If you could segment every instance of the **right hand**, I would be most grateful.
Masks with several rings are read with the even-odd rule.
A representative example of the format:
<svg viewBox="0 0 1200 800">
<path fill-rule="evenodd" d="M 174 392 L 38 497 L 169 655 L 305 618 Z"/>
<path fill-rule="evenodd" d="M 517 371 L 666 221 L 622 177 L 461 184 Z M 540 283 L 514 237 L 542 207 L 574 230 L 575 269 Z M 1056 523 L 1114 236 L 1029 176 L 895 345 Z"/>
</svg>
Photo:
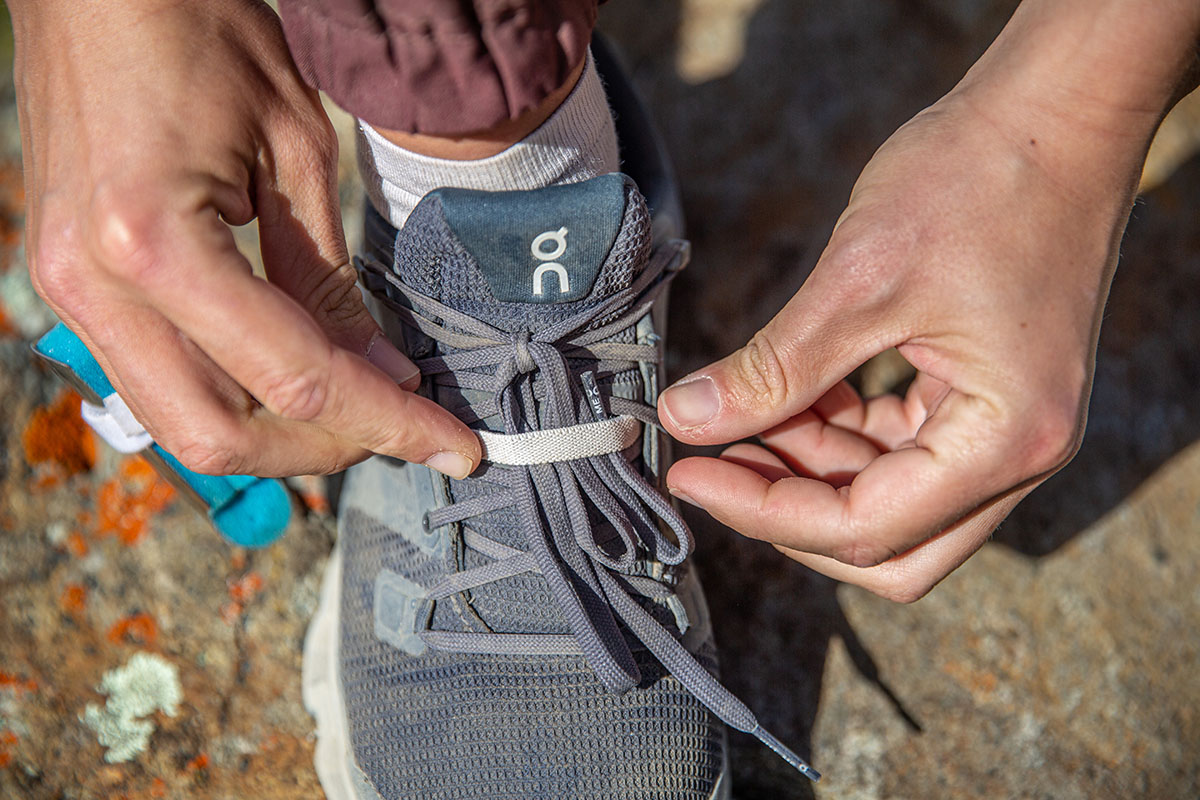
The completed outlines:
<svg viewBox="0 0 1200 800">
<path fill-rule="evenodd" d="M 425 464 L 462 478 L 481 457 L 477 438 L 446 410 L 408 391 L 420 382 L 416 366 L 390 344 L 363 305 L 347 255 L 336 189 L 337 143 L 316 93 L 304 85 L 288 53 L 278 18 L 258 0 L 206 0 L 202 3 L 143 0 L 81 4 L 72 0 L 19 0 L 10 3 L 17 43 L 16 72 L 27 198 L 27 251 L 35 289 L 92 351 L 120 394 L 156 441 L 191 469 L 208 474 L 247 473 L 268 476 L 335 472 L 376 452 Z M 267 281 L 257 279 L 236 247 L 229 225 L 243 225 L 258 216 Z"/>
</svg>

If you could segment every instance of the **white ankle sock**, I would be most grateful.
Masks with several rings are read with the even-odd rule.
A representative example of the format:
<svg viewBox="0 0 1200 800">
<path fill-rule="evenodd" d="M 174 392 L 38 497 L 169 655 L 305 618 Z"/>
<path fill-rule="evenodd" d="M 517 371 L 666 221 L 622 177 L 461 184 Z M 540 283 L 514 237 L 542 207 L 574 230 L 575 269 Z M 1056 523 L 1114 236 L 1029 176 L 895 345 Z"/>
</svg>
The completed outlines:
<svg viewBox="0 0 1200 800">
<path fill-rule="evenodd" d="M 369 198 L 374 207 L 398 229 L 422 197 L 435 188 L 448 187 L 488 190 L 536 189 L 555 184 L 573 183 L 620 169 L 615 126 L 597 70 L 589 52 L 584 71 L 567 99 L 544 123 L 524 139 L 496 155 L 478 160 L 446 160 L 413 153 L 385 139 L 367 123 L 360 121 L 358 137 L 358 164 Z"/>
</svg>

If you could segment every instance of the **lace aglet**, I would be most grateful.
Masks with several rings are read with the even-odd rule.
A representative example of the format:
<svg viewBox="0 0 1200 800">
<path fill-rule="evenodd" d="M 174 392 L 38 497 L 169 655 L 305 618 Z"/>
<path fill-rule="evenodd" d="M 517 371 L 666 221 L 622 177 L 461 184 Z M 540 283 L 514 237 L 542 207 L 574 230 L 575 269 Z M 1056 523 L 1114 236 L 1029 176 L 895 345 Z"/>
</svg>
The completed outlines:
<svg viewBox="0 0 1200 800">
<path fill-rule="evenodd" d="M 814 782 L 819 781 L 821 777 L 820 773 L 811 767 L 808 763 L 761 726 L 756 726 L 751 733 L 807 778 Z"/>
</svg>

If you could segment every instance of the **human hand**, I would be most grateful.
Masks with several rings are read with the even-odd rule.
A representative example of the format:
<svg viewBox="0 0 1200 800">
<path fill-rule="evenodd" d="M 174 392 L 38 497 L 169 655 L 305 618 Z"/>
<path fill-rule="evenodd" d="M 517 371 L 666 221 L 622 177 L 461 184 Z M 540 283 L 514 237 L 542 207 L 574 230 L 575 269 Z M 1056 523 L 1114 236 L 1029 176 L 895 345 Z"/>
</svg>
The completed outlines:
<svg viewBox="0 0 1200 800">
<path fill-rule="evenodd" d="M 249 473 L 267 476 L 333 472 L 376 452 L 417 461 L 462 478 L 480 458 L 477 439 L 463 424 L 431 401 L 408 392 L 420 381 L 416 366 L 388 342 L 363 305 L 346 251 L 336 190 L 337 141 L 316 93 L 303 84 L 288 53 L 276 15 L 258 0 L 212 0 L 202 3 L 143 0 L 81 4 L 67 0 L 10 1 L 17 47 L 16 70 L 27 198 L 27 249 L 34 287 L 99 360 L 116 388 L 155 440 L 191 469 L 208 474 Z M 228 228 L 258 217 L 266 281 L 255 278 Z"/>
<path fill-rule="evenodd" d="M 662 423 L 683 442 L 716 445 L 759 433 L 761 444 L 735 444 L 718 458 L 688 458 L 674 465 L 666 478 L 672 492 L 749 537 L 762 539 L 817 571 L 899 601 L 915 601 L 978 549 L 1017 502 L 1074 456 L 1084 428 L 1101 313 L 1146 147 L 1173 87 L 1169 77 L 1120 97 L 1105 92 L 1121 85 L 1087 62 L 1088 48 L 1129 53 L 1096 33 L 1106 16 L 1083 4 L 1046 4 L 1026 3 L 996 45 L 956 90 L 895 133 L 866 166 L 821 258 L 801 290 L 745 348 L 677 383 L 659 398 Z M 842 378 L 869 358 L 894 345 L 918 372 L 906 395 L 862 399 Z M 1060 18 L 1053 36 L 1047 26 L 1068 5 L 1084 24 L 1073 30 Z M 1087 79 L 1109 81 L 1093 93 L 1079 90 Z M 1177 66 L 1162 43 L 1152 56 Z M 1137 74 L 1123 56 L 1116 68 Z"/>
</svg>

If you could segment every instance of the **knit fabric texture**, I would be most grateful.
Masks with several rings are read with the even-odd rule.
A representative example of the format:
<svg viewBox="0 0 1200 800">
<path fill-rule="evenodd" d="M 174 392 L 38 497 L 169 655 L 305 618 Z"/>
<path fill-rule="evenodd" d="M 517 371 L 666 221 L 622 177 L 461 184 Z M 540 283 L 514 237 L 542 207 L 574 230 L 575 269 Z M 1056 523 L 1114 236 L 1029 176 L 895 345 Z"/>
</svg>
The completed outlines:
<svg viewBox="0 0 1200 800">
<path fill-rule="evenodd" d="M 642 680 L 623 695 L 607 691 L 583 656 L 476 654 L 429 649 L 412 656 L 375 636 L 374 583 L 383 569 L 428 588 L 449 575 L 484 565 L 488 559 L 463 543 L 468 530 L 504 545 L 526 550 L 528 533 L 513 506 L 487 511 L 443 529 L 448 546 L 433 548 L 419 522 L 432 497 L 443 495 L 440 504 L 469 502 L 489 492 L 488 466 L 463 482 L 432 474 L 421 465 L 377 461 L 371 468 L 393 470 L 395 486 L 433 485 L 437 488 L 421 496 L 400 494 L 341 507 L 339 544 L 343 560 L 340 637 L 340 676 L 355 763 L 385 800 L 406 798 L 609 798 L 656 800 L 708 800 L 722 770 L 725 731 L 719 720 L 632 636 L 626 636 Z M 630 184 L 619 233 L 589 295 L 579 300 L 550 305 L 496 302 L 476 260 L 452 235 L 435 197 L 419 205 L 399 235 L 376 212 L 368 211 L 366 254 L 385 258 L 406 285 L 506 332 L 538 328 L 586 308 L 631 285 L 650 257 L 650 219 L 643 199 Z M 570 634 L 568 623 L 540 572 L 528 571 L 470 589 L 434 604 L 428 625 L 432 630 L 471 633 Z M 639 604 L 666 628 L 677 633 L 703 668 L 716 674 L 716 652 L 702 599 L 685 637 L 665 604 L 642 597 Z M 634 370 L 612 383 L 612 393 L 654 404 L 654 389 Z M 653 449 L 637 444 L 626 455 L 652 483 L 661 471 Z M 672 570 L 680 594 L 702 597 L 687 563 Z M 440 354 L 435 343 L 416 334 L 403 343 L 414 358 Z M 432 394 L 439 403 L 453 407 L 474 390 L 441 386 Z M 403 514 L 390 513 L 384 504 L 408 504 Z M 636 332 L 631 328 L 614 338 L 632 343 Z M 474 424 L 494 428 L 495 420 L 483 419 Z"/>
</svg>

